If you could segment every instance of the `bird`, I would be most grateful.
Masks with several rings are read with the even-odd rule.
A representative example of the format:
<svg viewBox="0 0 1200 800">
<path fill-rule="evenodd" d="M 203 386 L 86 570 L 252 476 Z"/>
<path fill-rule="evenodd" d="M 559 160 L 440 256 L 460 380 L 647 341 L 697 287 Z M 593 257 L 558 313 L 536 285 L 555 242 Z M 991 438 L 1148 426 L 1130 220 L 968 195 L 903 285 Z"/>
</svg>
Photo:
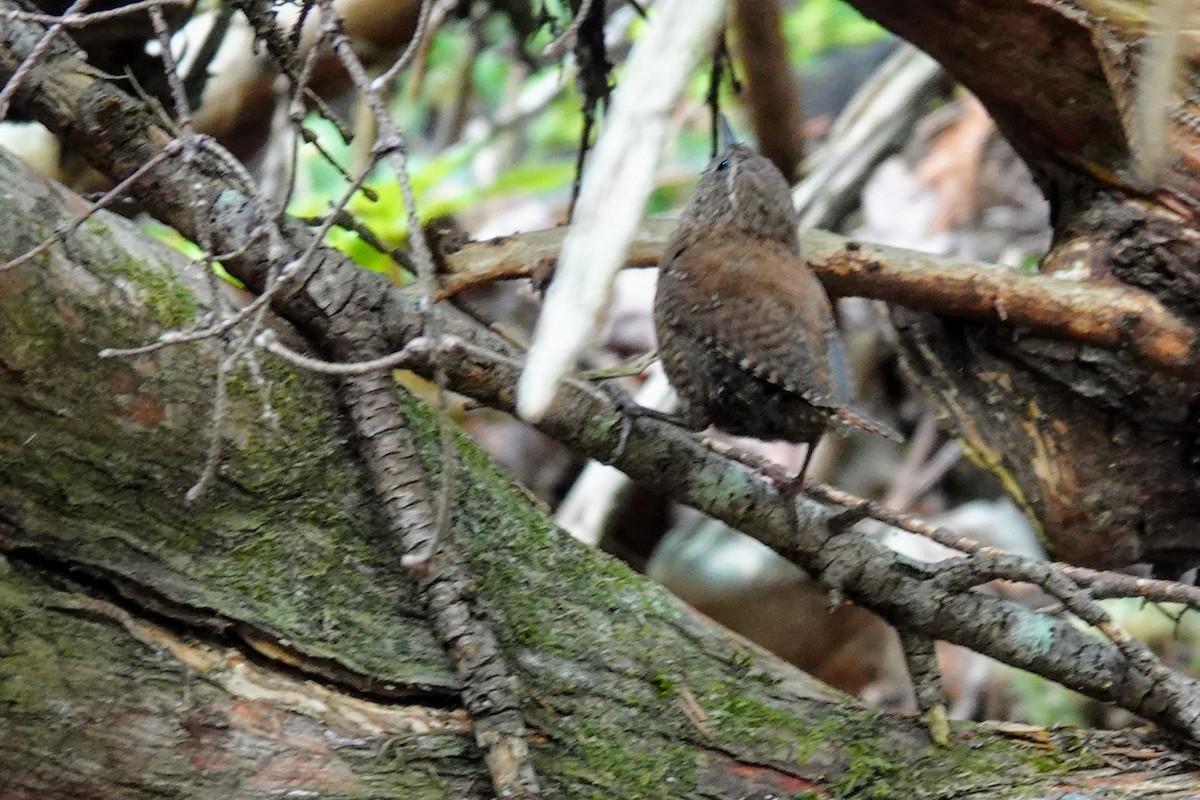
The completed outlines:
<svg viewBox="0 0 1200 800">
<path fill-rule="evenodd" d="M 802 258 L 789 184 L 777 167 L 745 143 L 731 143 L 712 160 L 695 187 L 662 256 L 654 306 L 654 323 L 662 367 L 679 398 L 681 423 L 697 431 L 711 426 L 732 435 L 810 444 L 794 486 L 801 487 L 817 442 L 828 429 L 860 428 L 900 442 L 897 432 L 855 408 L 849 365 L 829 297 L 816 275 Z"/>
</svg>

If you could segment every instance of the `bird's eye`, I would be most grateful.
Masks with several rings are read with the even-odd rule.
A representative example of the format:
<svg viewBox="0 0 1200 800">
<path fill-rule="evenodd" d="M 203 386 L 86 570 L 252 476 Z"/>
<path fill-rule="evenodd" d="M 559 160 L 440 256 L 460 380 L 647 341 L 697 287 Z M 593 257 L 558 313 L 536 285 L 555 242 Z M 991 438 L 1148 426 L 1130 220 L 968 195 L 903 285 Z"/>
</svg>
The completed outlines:
<svg viewBox="0 0 1200 800">
<path fill-rule="evenodd" d="M 729 168 L 730 164 L 729 159 L 722 159 L 716 167 L 716 171 L 721 172 L 725 171 Z"/>
</svg>

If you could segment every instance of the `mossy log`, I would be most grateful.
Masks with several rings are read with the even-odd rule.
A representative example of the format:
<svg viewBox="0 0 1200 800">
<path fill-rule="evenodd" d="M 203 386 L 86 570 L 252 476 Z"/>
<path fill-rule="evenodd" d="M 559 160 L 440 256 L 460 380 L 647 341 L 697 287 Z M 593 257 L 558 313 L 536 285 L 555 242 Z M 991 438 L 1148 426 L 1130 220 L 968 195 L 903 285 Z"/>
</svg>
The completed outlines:
<svg viewBox="0 0 1200 800">
<path fill-rule="evenodd" d="M 299 792 L 316 797 L 486 797 L 488 775 L 459 701 L 457 680 L 423 617 L 406 575 L 379 539 L 375 506 L 333 393 L 323 379 L 271 362 L 262 385 L 240 372 L 230 378 L 231 403 L 218 428 L 223 456 L 215 482 L 197 503 L 183 495 L 205 468 L 219 342 L 175 345 L 138 358 L 98 358 L 99 349 L 143 344 L 195 319 L 211 305 L 211 284 L 198 269 L 124 220 L 102 213 L 63 237 L 64 242 L 0 274 L 0 721 L 0 797 L 260 797 Z M 1128 736 L 1063 729 L 1035 737 L 965 724 L 953 728 L 950 747 L 934 746 L 920 721 L 866 709 L 696 616 L 660 588 L 555 529 L 542 509 L 466 440 L 459 438 L 463 461 L 453 517 L 481 598 L 519 679 L 535 762 L 550 796 L 618 798 L 816 796 L 843 797 L 1041 797 L 1066 787 L 1103 786 L 1106 797 L 1188 797 L 1200 776 L 1169 750 L 1153 744 L 1154 770 L 1133 776 L 1114 767 L 1105 751 L 1128 748 Z M 0 150 L 0 185 L 7 187 L 0 224 L 0 262 L 21 255 L 67 225 L 81 209 L 78 197 L 30 173 Z M 429 411 L 414 400 L 406 407 L 434 471 L 439 451 Z"/>
</svg>

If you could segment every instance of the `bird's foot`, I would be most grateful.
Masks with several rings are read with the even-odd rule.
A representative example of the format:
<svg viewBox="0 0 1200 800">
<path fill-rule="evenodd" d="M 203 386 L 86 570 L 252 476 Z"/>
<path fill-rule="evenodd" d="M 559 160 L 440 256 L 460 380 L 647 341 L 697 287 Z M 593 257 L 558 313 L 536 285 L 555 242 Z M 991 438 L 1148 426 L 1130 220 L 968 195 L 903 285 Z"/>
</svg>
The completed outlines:
<svg viewBox="0 0 1200 800">
<path fill-rule="evenodd" d="M 795 476 L 788 479 L 781 485 L 777 484 L 780 491 L 793 500 L 804 491 L 805 478 L 820 439 L 819 436 L 808 444 L 805 453 L 804 459 L 798 472 Z"/>
<path fill-rule="evenodd" d="M 618 386 L 612 386 L 610 390 L 612 398 L 621 414 L 621 429 L 618 442 L 608 463 L 613 463 L 624 454 L 633 425 L 634 420 L 639 417 L 653 419 L 690 430 L 694 429 L 684 417 L 663 412 L 640 404 L 625 390 Z"/>
<path fill-rule="evenodd" d="M 667 423 L 690 430 L 697 430 L 696 426 L 692 425 L 689 420 L 682 416 L 661 411 L 638 403 L 628 391 L 614 384 L 607 387 L 614 402 L 622 413 L 628 418 L 644 417 Z"/>
</svg>

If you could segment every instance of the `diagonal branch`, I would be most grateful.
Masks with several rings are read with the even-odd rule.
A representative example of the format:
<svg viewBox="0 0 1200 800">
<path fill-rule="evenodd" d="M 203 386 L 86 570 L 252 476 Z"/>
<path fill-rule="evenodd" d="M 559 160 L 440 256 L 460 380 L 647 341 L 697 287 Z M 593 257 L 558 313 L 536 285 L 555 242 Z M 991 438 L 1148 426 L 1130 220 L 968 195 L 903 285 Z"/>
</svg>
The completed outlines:
<svg viewBox="0 0 1200 800">
<path fill-rule="evenodd" d="M 65 38 L 45 40 L 43 26 L 13 20 L 0 33 L 0 80 L 9 80 L 25 63 L 25 77 L 13 94 L 16 105 L 41 119 L 118 181 L 137 175 L 128 192 L 185 235 L 229 256 L 222 261 L 229 272 L 257 292 L 270 294 L 271 307 L 298 327 L 322 350 L 346 357 L 370 354 L 378 341 L 375 314 L 402 300 L 297 224 L 278 221 L 241 172 L 217 146 L 200 146 L 176 158 L 172 136 L 135 101 L 89 71 L 79 51 Z M 435 540 L 431 532 L 436 510 L 412 443 L 406 436 L 393 383 L 387 373 L 346 378 L 344 397 L 390 528 L 422 590 L 430 621 L 454 661 L 464 685 L 463 700 L 472 717 L 498 795 L 516 798 L 537 797 L 538 787 L 529 756 L 519 699 L 495 636 L 477 608 L 466 600 L 471 581 L 450 539 Z M 427 318 L 408 305 L 406 320 L 415 331 L 424 327 Z M 41 46 L 40 59 L 33 63 L 27 56 Z M 272 265 L 282 263 L 288 268 L 273 274 Z M 3 1 L 0 15 L 13 8 Z"/>
<path fill-rule="evenodd" d="M 754 536 L 855 601 L 904 628 L 956 643 L 1051 679 L 1097 699 L 1117 703 L 1172 729 L 1200 739 L 1200 692 L 1195 681 L 1173 672 L 1153 681 L 1112 642 L 1100 640 L 1064 621 L 979 592 L 938 585 L 936 570 L 912 563 L 859 532 L 832 534 L 827 523 L 834 512 L 811 499 L 800 498 L 795 507 L 761 474 L 708 449 L 694 436 L 667 423 L 642 417 L 627 418 L 620 404 L 591 386 L 568 380 L 539 426 L 548 434 Z M 172 139 L 138 104 L 86 70 L 76 50 L 58 42 L 13 95 L 16 106 L 63 135 L 71 146 L 118 181 L 155 158 Z M 279 227 L 284 260 L 301 255 L 311 242 L 303 228 L 268 217 L 224 164 L 205 149 L 190 164 L 179 158 L 165 159 L 131 189 L 163 220 L 192 235 L 196 196 L 208 203 L 207 231 L 214 247 L 238 255 L 224 263 L 227 269 L 253 290 L 263 290 L 274 255 L 254 232 L 267 225 Z M 423 314 L 415 298 L 350 265 L 338 253 L 316 246 L 312 260 L 287 276 L 272 298 L 272 307 L 326 351 L 353 329 L 376 331 L 386 348 L 398 350 L 422 332 Z M 437 357 L 415 358 L 413 368 L 427 376 L 444 367 L 448 386 L 499 409 L 512 410 L 520 365 L 509 345 L 452 309 L 438 309 L 443 332 L 468 344 Z M 8 80 L 38 39 L 39 27 L 13 21 L 0 32 L 0 80 Z M 0 0 L 0 13 L 12 7 L 9 0 Z"/>
<path fill-rule="evenodd" d="M 440 531 L 435 518 L 434 501 L 412 434 L 396 406 L 398 389 L 388 371 L 346 378 L 342 385 L 343 399 L 358 432 L 360 449 L 387 521 L 389 538 L 400 545 L 403 560 L 419 587 L 435 632 L 447 649 L 463 683 L 463 701 L 473 720 L 475 738 L 483 750 L 497 796 L 515 799 L 539 797 L 540 789 L 531 763 L 518 688 L 509 671 L 504 653 L 488 620 L 473 601 L 472 580 L 449 531 Z"/>
</svg>

